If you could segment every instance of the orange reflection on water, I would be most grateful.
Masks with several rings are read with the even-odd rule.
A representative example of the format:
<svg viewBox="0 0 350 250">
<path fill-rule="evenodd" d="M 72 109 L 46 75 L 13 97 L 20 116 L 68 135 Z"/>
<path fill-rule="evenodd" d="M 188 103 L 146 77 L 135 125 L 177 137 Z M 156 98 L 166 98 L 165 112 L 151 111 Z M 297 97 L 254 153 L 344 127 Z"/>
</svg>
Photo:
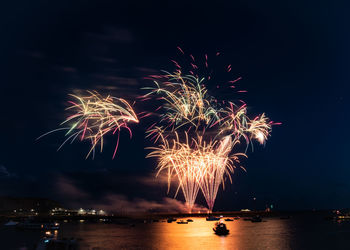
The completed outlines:
<svg viewBox="0 0 350 250">
<path fill-rule="evenodd" d="M 92 223 L 77 223 L 73 224 L 65 223 L 62 229 L 59 233 L 61 237 L 69 238 L 73 237 L 81 239 L 82 249 L 91 249 L 95 248 L 110 249 L 188 249 L 192 250 L 197 249 L 203 250 L 212 249 L 290 249 L 290 243 L 291 239 L 288 221 L 277 219 L 264 219 L 263 222 L 255 223 L 241 219 L 233 221 L 224 221 L 230 232 L 227 236 L 219 236 L 214 233 L 213 228 L 216 221 L 206 221 L 205 218 L 200 218 L 194 217 L 192 222 L 185 224 L 169 223 L 165 222 L 143 223 L 137 223 L 132 227 L 128 224 L 122 225 L 114 224 Z M 189 218 L 181 218 L 185 220 Z"/>
<path fill-rule="evenodd" d="M 153 229 L 157 232 L 155 237 L 159 239 L 155 240 L 159 243 L 160 248 L 167 249 L 240 249 L 238 244 L 238 239 L 235 235 L 231 234 L 224 236 L 219 236 L 214 233 L 213 228 L 216 222 L 214 221 L 206 221 L 205 218 L 190 218 L 194 221 L 187 224 L 177 224 L 176 222 L 168 223 L 159 223 L 158 225 L 154 225 Z M 230 231 L 239 231 L 240 223 L 234 222 L 225 222 L 227 227 Z M 184 218 L 185 220 L 189 218 Z"/>
</svg>

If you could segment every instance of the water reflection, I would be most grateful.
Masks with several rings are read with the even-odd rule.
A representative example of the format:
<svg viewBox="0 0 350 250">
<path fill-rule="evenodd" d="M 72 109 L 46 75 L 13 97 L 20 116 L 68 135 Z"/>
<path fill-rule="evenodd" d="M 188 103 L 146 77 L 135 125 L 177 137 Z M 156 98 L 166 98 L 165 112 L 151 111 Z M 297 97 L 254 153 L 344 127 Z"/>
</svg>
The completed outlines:
<svg viewBox="0 0 350 250">
<path fill-rule="evenodd" d="M 67 222 L 61 224 L 61 228 L 58 232 L 58 238 L 80 238 L 80 249 L 92 249 L 96 250 L 107 249 L 197 249 L 203 250 L 210 249 L 295 249 L 349 249 L 350 243 L 350 221 L 339 223 L 325 219 L 320 216 L 308 214 L 285 220 L 277 218 L 265 218 L 263 222 L 253 223 L 249 221 L 240 220 L 231 222 L 225 222 L 231 234 L 225 236 L 216 236 L 212 229 L 215 223 L 208 221 L 203 218 L 193 218 L 194 222 L 183 224 L 161 222 L 149 223 L 136 223 L 134 227 L 129 224 L 120 225 L 112 224 L 82 222 Z M 18 230 L 14 228 L 0 227 L 1 249 L 18 249 L 22 247 L 32 249 L 41 237 L 45 236 L 43 232 L 28 230 Z"/>
<path fill-rule="evenodd" d="M 90 249 L 94 248 L 101 249 L 202 249 L 200 250 L 209 249 L 290 249 L 289 243 L 290 239 L 288 221 L 276 219 L 271 219 L 266 222 L 256 223 L 240 220 L 224 222 L 230 231 L 230 235 L 222 236 L 215 235 L 212 229 L 216 223 L 212 221 L 206 221 L 205 218 L 191 218 L 195 221 L 187 224 L 183 224 L 160 222 L 145 224 L 141 223 L 132 228 L 128 225 L 102 224 L 103 223 L 91 224 L 87 223 L 69 224 L 62 226 L 61 237 L 74 237 L 82 239 L 81 243 L 83 249 Z M 185 220 L 189 218 L 182 218 Z"/>
<path fill-rule="evenodd" d="M 207 221 L 203 218 L 191 218 L 195 221 L 188 224 L 183 225 L 174 223 L 154 225 L 153 228 L 155 231 L 154 237 L 160 242 L 160 248 L 170 247 L 176 249 L 216 249 L 218 248 L 223 249 L 227 249 L 227 243 L 229 242 L 231 246 L 235 246 L 236 238 L 228 236 L 219 236 L 215 235 L 213 229 L 215 222 L 211 222 Z M 239 223 L 231 222 L 227 222 L 226 225 L 230 231 L 239 226 Z"/>
</svg>

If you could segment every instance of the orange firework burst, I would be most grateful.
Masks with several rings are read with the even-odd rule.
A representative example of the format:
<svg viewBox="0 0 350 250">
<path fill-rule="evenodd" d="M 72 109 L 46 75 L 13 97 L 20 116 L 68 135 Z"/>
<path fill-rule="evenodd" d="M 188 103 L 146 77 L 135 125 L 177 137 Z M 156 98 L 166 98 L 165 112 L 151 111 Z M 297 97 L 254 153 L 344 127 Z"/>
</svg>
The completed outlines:
<svg viewBox="0 0 350 250">
<path fill-rule="evenodd" d="M 200 184 L 201 186 L 201 190 L 206 200 L 209 210 L 212 211 L 218 191 L 220 185 L 222 184 L 224 188 L 224 176 L 227 176 L 232 184 L 231 174 L 238 163 L 240 165 L 239 156 L 247 157 L 244 153 L 239 153 L 231 154 L 232 149 L 239 143 L 239 140 L 232 141 L 232 137 L 226 136 L 219 141 L 213 144 L 217 144 L 216 148 L 210 152 L 211 153 L 205 156 L 206 164 L 206 172 L 205 170 Z M 239 167 L 245 170 L 242 166 Z"/>
<path fill-rule="evenodd" d="M 146 157 L 156 157 L 159 159 L 158 168 L 158 174 L 162 171 L 167 171 L 168 177 L 168 188 L 169 190 L 172 177 L 176 176 L 178 183 L 177 193 L 180 187 L 184 195 L 190 213 L 197 196 L 199 189 L 201 189 L 208 204 L 210 212 L 212 210 L 219 186 L 224 183 L 224 176 L 232 174 L 235 167 L 234 163 L 239 163 L 238 156 L 245 155 L 240 153 L 236 154 L 230 154 L 232 149 L 238 141 L 232 142 L 231 137 L 225 137 L 220 142 L 214 141 L 205 142 L 202 136 L 197 134 L 195 138 L 189 139 L 187 133 L 185 133 L 185 142 L 181 142 L 177 132 L 175 132 L 175 138 L 171 140 L 167 140 L 161 134 L 162 144 L 158 147 L 148 148 L 153 151 Z"/>
</svg>

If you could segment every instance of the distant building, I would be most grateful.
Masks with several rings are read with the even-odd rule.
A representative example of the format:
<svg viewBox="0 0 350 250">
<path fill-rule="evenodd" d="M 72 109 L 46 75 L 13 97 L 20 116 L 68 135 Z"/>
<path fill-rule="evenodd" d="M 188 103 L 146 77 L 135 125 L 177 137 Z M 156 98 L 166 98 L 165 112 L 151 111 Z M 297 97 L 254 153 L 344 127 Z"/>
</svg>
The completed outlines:
<svg viewBox="0 0 350 250">
<path fill-rule="evenodd" d="M 241 212 L 250 212 L 252 210 L 248 209 L 241 209 Z"/>
<path fill-rule="evenodd" d="M 107 215 L 107 213 L 103 210 L 97 210 L 97 211 L 94 209 L 87 209 L 79 208 L 81 209 L 77 210 L 77 214 L 80 215 Z"/>
<path fill-rule="evenodd" d="M 97 213 L 97 215 L 104 216 L 108 214 L 103 210 L 98 210 Z"/>
<path fill-rule="evenodd" d="M 15 197 L 3 196 L 5 197 L 0 197 L 0 214 L 7 215 L 11 215 L 26 216 L 42 214 L 48 214 L 52 208 L 58 208 L 63 207 L 57 202 L 52 200 L 40 198 Z"/>
<path fill-rule="evenodd" d="M 78 214 L 79 213 L 75 210 L 71 210 L 62 208 L 55 208 L 51 210 L 50 215 L 55 216 L 73 216 Z"/>
</svg>

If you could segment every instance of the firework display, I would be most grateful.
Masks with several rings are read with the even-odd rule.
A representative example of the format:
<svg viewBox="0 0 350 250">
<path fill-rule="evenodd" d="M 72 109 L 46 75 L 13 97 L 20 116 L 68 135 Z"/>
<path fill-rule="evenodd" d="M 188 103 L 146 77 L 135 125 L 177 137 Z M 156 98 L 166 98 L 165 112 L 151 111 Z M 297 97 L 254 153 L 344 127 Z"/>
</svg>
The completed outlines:
<svg viewBox="0 0 350 250">
<path fill-rule="evenodd" d="M 157 118 L 146 130 L 146 135 L 156 146 L 147 148 L 150 152 L 147 157 L 157 158 L 157 176 L 163 171 L 167 173 L 168 193 L 173 179 L 177 182 L 175 197 L 180 190 L 185 198 L 189 213 L 194 206 L 199 190 L 204 195 L 209 211 L 212 211 L 219 188 L 224 187 L 226 178 L 232 183 L 231 175 L 237 167 L 245 169 L 240 163 L 240 158 L 245 157 L 249 146 L 253 146 L 253 140 L 264 146 L 271 132 L 272 125 L 279 124 L 273 122 L 263 113 L 252 119 L 247 116 L 247 104 L 240 99 L 234 102 L 226 99 L 222 100 L 215 98 L 215 90 L 222 88 L 218 80 L 213 77 L 213 70 L 209 69 L 208 55 L 204 56 L 203 70 L 193 55 L 189 55 L 190 62 L 188 67 L 183 67 L 177 62 L 172 60 L 176 67 L 175 71 L 171 73 L 164 71 L 159 75 L 152 75 L 147 78 L 152 80 L 155 85 L 142 88 L 146 93 L 138 98 L 142 101 L 153 100 L 152 104 L 160 102 L 152 112 L 144 111 L 137 115 L 130 104 L 126 100 L 108 95 L 104 97 L 96 91 L 87 91 L 87 95 L 69 95 L 74 99 L 69 101 L 70 106 L 65 110 L 70 114 L 58 129 L 50 131 L 39 138 L 57 131 L 66 131 L 64 141 L 58 149 L 62 148 L 69 140 L 72 144 L 75 140 L 90 141 L 90 149 L 86 157 L 94 156 L 96 148 L 102 152 L 106 134 L 116 135 L 116 144 L 112 158 L 114 158 L 119 144 L 119 136 L 121 129 L 125 128 L 129 133 L 131 139 L 132 134 L 129 123 L 139 123 L 139 119 L 151 116 Z M 234 80 L 228 80 L 223 83 L 225 92 L 220 97 L 226 96 L 234 91 L 245 94 L 246 90 L 236 90 L 236 82 L 242 78 L 238 77 Z M 232 67 L 230 65 L 223 67 L 227 74 L 232 71 Z M 182 55 L 186 55 L 182 49 L 178 48 Z M 221 54 L 216 52 L 215 57 Z"/>
<path fill-rule="evenodd" d="M 143 88 L 149 91 L 143 98 L 153 96 L 158 100 L 163 101 L 163 105 L 156 109 L 160 111 L 159 120 L 147 129 L 147 137 L 159 144 L 158 147 L 148 148 L 152 151 L 147 156 L 158 158 L 158 173 L 166 170 L 168 177 L 168 189 L 173 176 L 177 178 L 177 191 L 181 189 L 190 213 L 198 194 L 201 191 L 207 203 L 209 211 L 212 211 L 220 185 L 224 186 L 226 175 L 232 183 L 231 175 L 237 166 L 245 170 L 240 164 L 239 157 L 246 157 L 246 151 L 249 145 L 255 140 L 264 145 L 270 134 L 273 123 L 263 113 L 251 120 L 247 115 L 247 105 L 240 100 L 240 106 L 228 100 L 219 101 L 209 94 L 205 84 L 211 80 L 211 75 L 200 77 L 199 67 L 194 62 L 194 57 L 190 55 L 192 62 L 189 74 L 184 74 L 181 65 L 174 61 L 176 68 L 175 72 L 152 76 L 155 87 Z M 240 153 L 237 145 L 242 141 L 246 142 L 246 150 Z M 231 89 L 235 88 L 234 84 L 239 78 L 228 82 Z M 208 68 L 208 56 L 205 55 L 205 67 Z M 227 71 L 231 72 L 231 65 L 226 67 Z M 179 49 L 183 55 L 183 50 Z"/>
<path fill-rule="evenodd" d="M 102 97 L 97 91 L 87 91 L 88 95 L 81 96 L 70 94 L 70 96 L 76 100 L 72 101 L 69 101 L 70 106 L 66 110 L 72 113 L 60 126 L 68 124 L 70 125 L 68 127 L 60 128 L 51 131 L 39 137 L 38 139 L 46 135 L 57 131 L 66 130 L 66 139 L 60 146 L 58 150 L 64 146 L 66 142 L 71 141 L 72 144 L 78 137 L 81 141 L 86 140 L 90 141 L 91 146 L 86 158 L 93 152 L 93 155 L 98 144 L 102 153 L 104 141 L 104 136 L 110 133 L 114 135 L 117 133 L 117 140 L 112 159 L 114 158 L 119 144 L 119 134 L 121 129 L 124 128 L 128 130 L 131 138 L 132 134 L 131 129 L 127 126 L 131 122 L 138 123 L 139 121 L 136 114 L 130 104 L 124 99 L 111 96 Z"/>
</svg>

